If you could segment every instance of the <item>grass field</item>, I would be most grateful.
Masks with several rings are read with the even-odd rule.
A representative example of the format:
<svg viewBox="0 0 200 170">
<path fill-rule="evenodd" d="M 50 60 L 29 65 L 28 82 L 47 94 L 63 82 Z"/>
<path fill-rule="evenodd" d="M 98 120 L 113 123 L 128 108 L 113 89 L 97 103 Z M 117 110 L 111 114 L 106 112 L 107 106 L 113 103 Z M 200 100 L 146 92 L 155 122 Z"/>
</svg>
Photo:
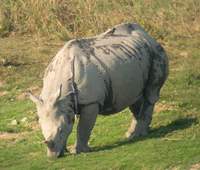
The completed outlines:
<svg viewBox="0 0 200 170">
<path fill-rule="evenodd" d="M 168 0 L 164 1 L 154 0 L 144 0 L 140 1 L 126 0 L 97 1 L 91 0 L 84 1 L 80 0 L 71 1 L 57 0 L 32 1 L 18 0 L 1 0 L 0 5 L 0 75 L 0 169 L 26 170 L 47 169 L 71 170 L 96 169 L 130 170 L 141 169 L 148 170 L 154 169 L 159 170 L 168 169 L 172 170 L 193 169 L 200 169 L 200 55 L 200 0 Z M 143 138 L 138 138 L 130 142 L 126 141 L 124 134 L 129 126 L 131 114 L 128 109 L 116 115 L 105 117 L 99 116 L 90 141 L 93 152 L 85 154 L 73 155 L 68 154 L 57 160 L 47 159 L 45 147 L 42 143 L 43 138 L 38 126 L 35 106 L 25 97 L 24 92 L 29 89 L 38 94 L 42 86 L 42 80 L 44 69 L 51 59 L 67 40 L 71 38 L 94 35 L 103 31 L 115 24 L 128 21 L 137 21 L 153 36 L 163 45 L 169 55 L 170 67 L 169 77 L 161 93 L 161 97 L 156 107 L 149 135 Z M 74 126 L 74 130 L 69 139 L 69 145 L 73 144 L 75 140 L 76 126 Z M 59 1 L 63 6 L 58 6 Z"/>
</svg>

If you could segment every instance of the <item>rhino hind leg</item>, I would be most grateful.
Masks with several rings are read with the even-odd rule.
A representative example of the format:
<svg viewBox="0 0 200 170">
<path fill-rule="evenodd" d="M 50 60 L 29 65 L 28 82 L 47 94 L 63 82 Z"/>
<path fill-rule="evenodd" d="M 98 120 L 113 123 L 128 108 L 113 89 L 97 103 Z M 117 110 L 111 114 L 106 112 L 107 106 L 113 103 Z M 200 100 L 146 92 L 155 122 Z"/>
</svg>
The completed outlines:
<svg viewBox="0 0 200 170">
<path fill-rule="evenodd" d="M 80 116 L 77 128 L 77 140 L 74 148 L 72 148 L 71 153 L 77 153 L 86 152 L 90 152 L 91 150 L 89 146 L 88 145 L 89 138 L 92 130 L 95 124 L 97 115 L 98 115 L 99 109 L 98 104 L 93 104 L 85 106 L 81 109 Z"/>
<path fill-rule="evenodd" d="M 130 109 L 133 113 L 133 117 L 131 125 L 126 134 L 126 136 L 130 139 L 134 137 L 147 135 L 152 118 L 152 115 L 155 103 L 158 101 L 161 88 L 166 80 L 168 75 L 168 59 L 166 54 L 164 50 L 159 43 L 156 47 L 157 51 L 156 50 L 155 54 L 152 59 L 152 63 L 147 83 L 145 88 L 143 94 L 144 97 L 140 99 L 134 104 L 130 107 Z"/>
<path fill-rule="evenodd" d="M 155 103 L 158 101 L 161 88 L 163 85 L 167 77 L 168 73 L 168 65 L 167 61 L 168 60 L 163 57 L 165 59 L 154 59 L 151 70 L 150 71 L 149 78 L 143 93 L 143 97 L 141 98 L 131 106 L 130 105 L 130 109 L 133 113 L 133 117 L 131 125 L 126 135 L 130 140 L 134 137 L 143 136 L 147 134 L 149 129 L 149 126 L 151 122 Z"/>
<path fill-rule="evenodd" d="M 154 110 L 154 104 L 149 103 L 145 98 L 140 98 L 138 101 L 129 107 L 131 111 L 133 114 L 132 121 L 130 126 L 127 132 L 126 133 L 126 137 L 129 139 L 131 139 L 135 137 L 144 136 L 148 134 L 149 126 L 151 122 L 152 118 L 153 108 Z"/>
</svg>

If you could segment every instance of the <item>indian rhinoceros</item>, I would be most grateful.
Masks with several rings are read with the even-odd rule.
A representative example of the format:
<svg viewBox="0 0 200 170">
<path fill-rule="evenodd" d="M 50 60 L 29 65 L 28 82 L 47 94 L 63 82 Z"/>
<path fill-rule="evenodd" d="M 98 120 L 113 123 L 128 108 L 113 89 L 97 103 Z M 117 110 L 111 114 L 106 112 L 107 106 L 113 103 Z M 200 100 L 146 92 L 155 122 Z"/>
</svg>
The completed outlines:
<svg viewBox="0 0 200 170">
<path fill-rule="evenodd" d="M 115 26 L 104 33 L 94 37 L 70 40 L 66 44 L 57 54 L 48 66 L 44 74 L 42 92 L 38 98 L 30 93 L 31 100 L 36 104 L 39 121 L 45 141 L 47 145 L 47 155 L 51 157 L 58 157 L 63 155 L 66 147 L 67 139 L 72 130 L 74 122 L 75 115 L 79 114 L 79 120 L 77 128 L 77 139 L 74 150 L 77 153 L 90 151 L 88 144 L 89 137 L 93 128 L 98 114 L 105 115 L 113 114 L 121 111 L 127 107 L 129 107 L 133 115 L 131 124 L 126 134 L 127 138 L 131 139 L 135 137 L 147 135 L 152 118 L 152 114 L 155 104 L 158 100 L 160 91 L 168 75 L 168 60 L 165 52 L 161 45 L 144 31 L 144 29 L 135 23 L 126 23 Z"/>
</svg>

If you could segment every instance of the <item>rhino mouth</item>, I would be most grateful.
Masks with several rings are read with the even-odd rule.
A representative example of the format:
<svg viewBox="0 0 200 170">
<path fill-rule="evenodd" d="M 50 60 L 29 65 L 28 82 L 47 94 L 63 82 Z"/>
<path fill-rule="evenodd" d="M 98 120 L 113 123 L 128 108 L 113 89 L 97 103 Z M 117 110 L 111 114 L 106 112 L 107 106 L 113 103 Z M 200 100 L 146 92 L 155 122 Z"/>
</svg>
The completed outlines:
<svg viewBox="0 0 200 170">
<path fill-rule="evenodd" d="M 64 150 L 60 150 L 62 151 L 56 152 L 48 151 L 47 154 L 48 157 L 53 158 L 58 158 L 64 156 Z"/>
<path fill-rule="evenodd" d="M 62 149 L 59 153 L 58 157 L 63 157 L 64 155 L 65 149 Z"/>
<path fill-rule="evenodd" d="M 64 156 L 65 150 L 64 146 L 61 150 L 56 150 L 55 148 L 51 148 L 47 147 L 47 156 L 51 158 L 58 158 Z"/>
</svg>

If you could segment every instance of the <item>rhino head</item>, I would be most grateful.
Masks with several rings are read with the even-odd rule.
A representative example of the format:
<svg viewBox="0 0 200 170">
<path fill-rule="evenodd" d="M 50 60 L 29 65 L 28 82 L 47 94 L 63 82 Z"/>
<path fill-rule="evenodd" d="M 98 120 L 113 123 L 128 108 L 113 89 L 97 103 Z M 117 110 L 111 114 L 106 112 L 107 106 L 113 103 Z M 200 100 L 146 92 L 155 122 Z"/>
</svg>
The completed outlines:
<svg viewBox="0 0 200 170">
<path fill-rule="evenodd" d="M 61 87 L 59 90 L 46 101 L 44 101 L 39 97 L 35 96 L 29 92 L 28 94 L 30 99 L 36 104 L 37 110 L 37 114 L 39 118 L 39 122 L 44 138 L 44 142 L 47 146 L 47 156 L 50 157 L 54 157 L 56 158 L 64 155 L 64 151 L 66 150 L 66 145 L 67 139 L 72 130 L 74 122 L 74 114 L 68 114 L 71 113 L 70 108 L 69 109 L 63 108 L 62 103 L 63 105 L 61 98 L 60 100 L 61 94 Z M 66 100 L 65 103 L 65 107 L 67 103 L 67 101 Z"/>
</svg>

